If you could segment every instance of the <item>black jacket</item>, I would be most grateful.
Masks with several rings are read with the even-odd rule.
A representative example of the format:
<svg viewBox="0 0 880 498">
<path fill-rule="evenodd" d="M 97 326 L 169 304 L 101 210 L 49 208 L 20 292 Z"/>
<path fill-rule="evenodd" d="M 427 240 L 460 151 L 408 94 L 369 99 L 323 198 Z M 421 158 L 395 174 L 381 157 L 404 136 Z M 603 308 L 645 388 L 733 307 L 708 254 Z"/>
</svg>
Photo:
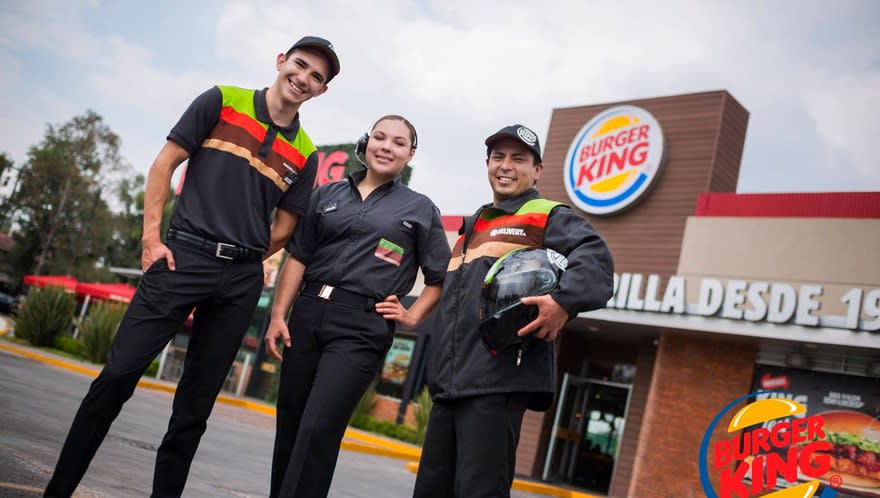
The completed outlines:
<svg viewBox="0 0 880 498">
<path fill-rule="evenodd" d="M 523 351 L 520 366 L 516 365 L 517 348 L 508 348 L 493 357 L 482 344 L 479 330 L 480 302 L 479 298 L 484 277 L 497 258 L 483 256 L 446 273 L 439 309 L 438 326 L 432 333 L 427 378 L 434 399 L 452 399 L 476 395 L 515 392 L 531 393 L 529 409 L 546 410 L 551 405 L 556 389 L 556 356 L 554 344 L 543 340 L 528 341 Z M 602 308 L 613 294 L 613 261 L 605 242 L 586 220 L 567 206 L 559 205 L 549 215 L 544 236 L 544 246 L 555 250 L 568 257 L 568 266 L 561 278 L 559 288 L 550 295 L 573 317 L 581 312 Z M 540 197 L 536 189 L 530 189 L 517 198 L 507 200 L 496 206 L 489 204 L 483 206 L 472 216 L 466 218 L 461 232 L 465 237 L 464 251 L 467 252 L 467 241 L 481 212 L 485 209 L 498 209 L 508 214 L 515 213 L 525 202 Z"/>
</svg>

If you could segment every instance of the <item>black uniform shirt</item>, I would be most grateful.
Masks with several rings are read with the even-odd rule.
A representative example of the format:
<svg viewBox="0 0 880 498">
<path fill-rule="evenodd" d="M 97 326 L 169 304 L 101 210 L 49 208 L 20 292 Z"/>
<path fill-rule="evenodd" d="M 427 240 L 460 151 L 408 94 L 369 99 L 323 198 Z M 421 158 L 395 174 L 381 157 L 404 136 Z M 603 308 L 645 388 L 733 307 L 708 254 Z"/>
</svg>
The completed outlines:
<svg viewBox="0 0 880 498">
<path fill-rule="evenodd" d="M 250 152 L 243 147 L 204 147 L 203 144 L 219 121 L 223 104 L 221 90 L 213 86 L 194 100 L 168 135 L 168 139 L 177 143 L 190 154 L 183 188 L 171 220 L 171 227 L 215 241 L 230 243 L 257 251 L 266 251 L 269 245 L 272 208 L 277 207 L 296 214 L 302 214 L 307 206 L 317 170 L 317 152 L 310 154 L 297 182 L 283 191 L 255 166 L 256 160 L 250 160 Z M 292 141 L 300 129 L 299 113 L 288 127 L 282 128 L 273 123 L 268 112 L 265 89 L 255 91 L 253 101 L 257 120 L 268 126 L 266 141 L 270 147 L 278 132 Z"/>
<path fill-rule="evenodd" d="M 377 187 L 363 202 L 356 185 L 365 177 L 366 169 L 348 175 L 347 180 L 324 185 L 313 192 L 308 208 L 287 245 L 289 253 L 306 266 L 305 280 L 336 286 L 381 300 L 390 295 L 402 296 L 411 291 L 419 266 L 423 272 L 426 284 L 436 284 L 444 279 L 450 255 L 450 250 L 440 216 L 439 211 L 429 198 L 413 191 L 401 183 L 399 178 Z"/>
</svg>

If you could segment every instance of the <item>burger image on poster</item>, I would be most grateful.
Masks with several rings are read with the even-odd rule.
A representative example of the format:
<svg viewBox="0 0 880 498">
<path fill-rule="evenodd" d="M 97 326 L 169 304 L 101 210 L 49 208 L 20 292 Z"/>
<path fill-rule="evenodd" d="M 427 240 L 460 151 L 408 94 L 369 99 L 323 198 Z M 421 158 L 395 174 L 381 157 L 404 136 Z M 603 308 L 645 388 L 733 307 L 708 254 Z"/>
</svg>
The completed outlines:
<svg viewBox="0 0 880 498">
<path fill-rule="evenodd" d="M 869 496 L 880 496 L 880 444 L 880 421 L 864 413 L 850 410 L 834 410 L 816 414 L 824 419 L 825 440 L 831 443 L 832 447 L 829 453 L 831 466 L 829 472 L 820 478 L 827 482 L 833 475 L 840 475 L 841 489 L 873 491 Z M 822 454 L 817 452 L 817 456 Z"/>
</svg>

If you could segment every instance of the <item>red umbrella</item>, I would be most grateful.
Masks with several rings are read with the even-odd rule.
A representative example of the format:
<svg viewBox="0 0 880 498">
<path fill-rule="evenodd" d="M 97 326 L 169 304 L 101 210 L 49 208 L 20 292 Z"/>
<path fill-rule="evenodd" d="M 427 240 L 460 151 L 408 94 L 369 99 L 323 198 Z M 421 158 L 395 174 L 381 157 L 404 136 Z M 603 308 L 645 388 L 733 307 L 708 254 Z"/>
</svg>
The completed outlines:
<svg viewBox="0 0 880 498">
<path fill-rule="evenodd" d="M 78 283 L 77 279 L 69 275 L 61 276 L 26 275 L 24 278 L 24 284 L 27 285 L 41 287 L 52 286 L 61 287 L 69 291 L 74 291 L 76 288 Z"/>
<path fill-rule="evenodd" d="M 123 283 L 110 284 L 104 283 L 79 283 L 76 287 L 77 294 L 91 296 L 98 299 L 108 300 L 126 303 L 130 302 L 135 292 L 136 288 Z"/>
</svg>

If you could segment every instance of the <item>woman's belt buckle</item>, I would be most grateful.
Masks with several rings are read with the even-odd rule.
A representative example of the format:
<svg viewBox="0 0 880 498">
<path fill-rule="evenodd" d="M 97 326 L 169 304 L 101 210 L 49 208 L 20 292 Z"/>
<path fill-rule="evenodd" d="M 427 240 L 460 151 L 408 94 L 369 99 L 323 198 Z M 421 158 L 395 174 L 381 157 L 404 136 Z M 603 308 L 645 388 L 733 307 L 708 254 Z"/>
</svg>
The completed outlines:
<svg viewBox="0 0 880 498">
<path fill-rule="evenodd" d="M 336 287 L 324 284 L 321 288 L 317 296 L 318 297 L 329 301 L 333 292 Z"/>
</svg>

